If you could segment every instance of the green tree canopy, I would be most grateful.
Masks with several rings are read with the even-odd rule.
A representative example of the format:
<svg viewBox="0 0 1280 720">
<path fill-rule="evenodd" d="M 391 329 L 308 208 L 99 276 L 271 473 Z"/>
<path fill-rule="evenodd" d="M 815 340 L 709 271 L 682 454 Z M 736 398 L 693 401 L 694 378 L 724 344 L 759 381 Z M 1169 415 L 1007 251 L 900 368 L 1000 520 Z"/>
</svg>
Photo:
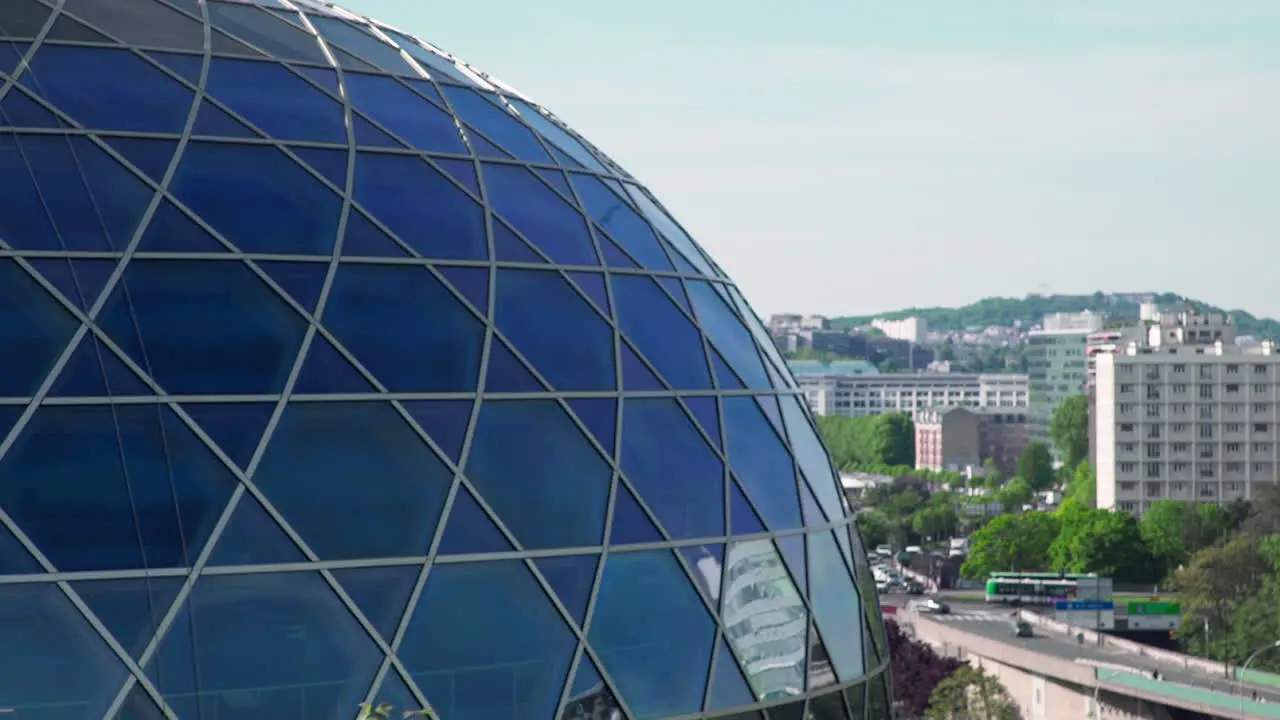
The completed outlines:
<svg viewBox="0 0 1280 720">
<path fill-rule="evenodd" d="M 1208 547 L 1195 554 L 1182 569 L 1173 574 L 1172 583 L 1183 611 L 1183 620 L 1177 633 L 1195 654 L 1239 662 L 1255 647 L 1245 648 L 1239 618 L 1250 605 L 1251 599 L 1262 596 L 1270 574 L 1273 586 L 1278 568 L 1275 559 L 1280 556 L 1265 552 L 1263 542 L 1253 535 L 1240 534 L 1224 544 Z M 1280 595 L 1264 598 L 1274 608 L 1280 605 Z M 1266 546 L 1267 551 L 1275 550 L 1271 540 Z M 1209 630 L 1207 639 L 1205 631 L 1206 625 Z M 1250 614 L 1259 614 L 1255 608 Z"/>
<path fill-rule="evenodd" d="M 961 568 L 961 575 L 971 579 L 984 579 L 993 572 L 1008 571 L 1042 571 L 1048 569 L 1049 548 L 1058 534 L 1058 519 L 1051 513 L 1035 512 L 1021 515 L 1000 515 L 970 535 L 968 556 Z"/>
<path fill-rule="evenodd" d="M 1017 705 L 997 679 L 970 665 L 963 665 L 933 689 L 925 715 L 926 720 L 1020 720 L 1020 713 Z"/>
<path fill-rule="evenodd" d="M 865 546 L 873 547 L 898 541 L 895 525 L 885 513 L 875 508 L 868 508 L 857 513 L 855 521 L 857 528 Z"/>
<path fill-rule="evenodd" d="M 882 415 L 853 418 L 831 415 L 817 417 L 817 422 L 825 443 L 837 467 L 843 470 L 872 466 L 902 466 L 908 470 L 914 465 L 914 425 L 909 416 L 902 413 L 891 413 Z"/>
<path fill-rule="evenodd" d="M 1022 511 L 1022 507 L 1031 501 L 1035 496 L 1028 482 L 1020 477 L 1014 477 L 995 493 L 996 498 L 1003 506 L 1006 512 L 1017 513 Z"/>
<path fill-rule="evenodd" d="M 1024 479 L 1034 492 L 1038 492 L 1047 489 L 1052 485 L 1054 478 L 1053 464 L 1052 457 L 1046 445 L 1038 441 L 1031 441 L 1023 451 L 1018 462 L 1016 475 Z"/>
<path fill-rule="evenodd" d="M 954 506 L 950 504 L 931 504 L 914 515 L 912 529 L 919 536 L 936 541 L 954 535 L 958 524 L 958 517 Z M 942 497 L 940 494 L 933 497 Z"/>
<path fill-rule="evenodd" d="M 1163 577 L 1174 571 L 1188 560 L 1191 555 L 1221 539 L 1227 530 L 1227 519 L 1225 511 L 1216 505 L 1168 500 L 1162 500 L 1154 504 L 1144 514 L 1140 524 L 1141 535 L 1154 559 L 1159 563 Z"/>
<path fill-rule="evenodd" d="M 1055 446 L 1062 456 L 1064 466 L 1073 469 L 1082 462 L 1088 459 L 1089 445 L 1089 433 L 1088 400 L 1084 394 L 1075 394 L 1066 398 L 1052 413 L 1049 429 L 1049 434 Z"/>
<path fill-rule="evenodd" d="M 1150 554 L 1144 542 L 1136 519 L 1127 513 L 1101 510 L 1089 510 L 1087 520 L 1071 540 L 1069 548 L 1070 557 L 1066 567 L 1069 572 L 1093 572 L 1104 576 L 1135 581 L 1152 581 L 1160 579 L 1159 571 L 1154 572 Z"/>
<path fill-rule="evenodd" d="M 1070 499 L 1085 507 L 1096 507 L 1096 474 L 1093 466 L 1087 461 L 1076 465 L 1064 493 L 1066 499 Z"/>
</svg>

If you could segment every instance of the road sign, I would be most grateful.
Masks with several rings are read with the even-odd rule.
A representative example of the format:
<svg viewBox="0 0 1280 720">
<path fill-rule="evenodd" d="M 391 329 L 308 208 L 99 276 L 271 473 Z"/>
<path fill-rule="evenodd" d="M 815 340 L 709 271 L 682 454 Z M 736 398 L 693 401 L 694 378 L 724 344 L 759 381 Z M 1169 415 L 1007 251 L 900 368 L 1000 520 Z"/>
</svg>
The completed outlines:
<svg viewBox="0 0 1280 720">
<path fill-rule="evenodd" d="M 1156 602 L 1128 602 L 1127 609 L 1129 615 L 1181 615 L 1180 604 L 1173 602 L 1154 601 Z"/>
<path fill-rule="evenodd" d="M 1107 611 L 1114 610 L 1114 603 L 1111 601 L 1059 601 L 1055 603 L 1055 609 L 1061 611 Z"/>
</svg>

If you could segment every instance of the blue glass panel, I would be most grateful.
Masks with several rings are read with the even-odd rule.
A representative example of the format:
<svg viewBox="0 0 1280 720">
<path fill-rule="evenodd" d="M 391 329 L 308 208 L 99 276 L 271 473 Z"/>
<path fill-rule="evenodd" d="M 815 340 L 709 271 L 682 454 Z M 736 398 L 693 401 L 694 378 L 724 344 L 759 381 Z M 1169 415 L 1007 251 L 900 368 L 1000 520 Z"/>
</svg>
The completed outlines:
<svg viewBox="0 0 1280 720">
<path fill-rule="evenodd" d="M 769 720 L 809 720 L 805 713 L 805 701 L 796 701 L 796 702 L 770 707 L 768 711 Z"/>
<path fill-rule="evenodd" d="M 796 458 L 804 475 L 828 517 L 834 520 L 844 517 L 843 504 L 841 500 L 841 492 L 837 487 L 838 480 L 832 471 L 829 456 L 809 421 L 807 409 L 801 406 L 802 400 L 796 396 L 778 398 L 780 403 Z"/>
<path fill-rule="evenodd" d="M 494 163 L 483 163 L 483 173 L 489 201 L 497 212 L 555 262 L 570 265 L 598 265 L 591 238 L 583 216 L 529 170 L 518 166 Z"/>
<path fill-rule="evenodd" d="M 806 594 L 808 585 L 806 554 L 804 536 L 800 535 L 788 535 L 775 538 L 776 543 L 780 551 L 781 556 L 790 571 L 794 581 L 801 594 Z"/>
<path fill-rule="evenodd" d="M 642 360 L 629 343 L 623 341 L 621 345 L 623 385 L 626 391 L 663 391 L 669 388 L 656 376 L 646 363 Z"/>
<path fill-rule="evenodd" d="M 415 149 L 462 154 L 467 152 L 453 118 L 446 112 L 392 78 L 358 73 L 348 73 L 344 76 L 351 103 L 359 110 Z"/>
<path fill-rule="evenodd" d="M 808 642 L 809 617 L 803 601 L 770 540 L 753 540 L 730 544 L 726 562 L 727 579 L 720 612 L 728 641 L 741 659 L 749 682 L 757 697 L 771 699 L 805 692 L 805 665 Z"/>
<path fill-rule="evenodd" d="M 655 718 L 696 713 L 701 709 L 715 634 L 714 625 L 695 589 L 669 550 L 612 554 L 607 557 L 588 638 L 635 718 Z"/>
<path fill-rule="evenodd" d="M 402 405 L 418 425 L 454 463 L 459 463 L 467 428 L 471 417 L 473 402 L 469 400 L 443 400 L 439 401 L 402 401 Z"/>
<path fill-rule="evenodd" d="M 357 403 L 293 403 L 285 409 L 255 476 L 258 486 L 286 520 L 323 560 L 426 555 L 454 475 L 389 403 L 363 402 Z M 360 524 L 361 532 L 350 532 L 353 521 Z"/>
<path fill-rule="evenodd" d="M 250 6 L 219 2 L 207 4 L 210 21 L 214 26 L 246 41 L 278 58 L 320 64 L 328 64 L 328 60 L 323 53 L 315 37 L 299 28 L 257 8 Z"/>
<path fill-rule="evenodd" d="M 417 72 L 404 60 L 399 51 L 355 25 L 336 18 L 311 15 L 310 20 L 317 30 L 325 39 L 333 42 L 365 61 L 390 72 L 418 76 Z"/>
<path fill-rule="evenodd" d="M 570 177 L 581 201 L 592 218 L 633 257 L 646 268 L 658 270 L 670 270 L 674 269 L 647 222 L 616 194 L 601 181 L 593 176 L 571 173 Z"/>
<path fill-rule="evenodd" d="M 192 131 L 193 136 L 203 136 L 219 138 L 255 138 L 260 137 L 258 133 L 219 107 L 207 96 L 200 105 Z"/>
<path fill-rule="evenodd" d="M 324 316 L 325 323 L 341 343 L 392 392 L 446 392 L 475 391 L 484 333 L 482 323 L 461 305 L 445 287 L 422 267 L 345 265 L 340 267 L 330 293 Z"/>
<path fill-rule="evenodd" d="M 408 147 L 405 143 L 393 137 L 368 120 L 358 112 L 352 115 L 355 142 L 358 147 L 375 148 L 403 149 Z"/>
<path fill-rule="evenodd" d="M 228 470 L 189 429 L 164 406 L 119 405 L 115 406 L 55 406 L 39 409 L 0 464 L 0 503 L 57 568 L 63 572 L 191 566 L 216 522 L 237 482 Z"/>
<path fill-rule="evenodd" d="M 671 385 L 677 389 L 711 389 L 711 380 L 700 333 L 678 309 L 652 279 L 643 276 L 625 275 L 614 275 L 610 278 L 613 288 L 619 327 Z"/>
<path fill-rule="evenodd" d="M 403 34 L 393 31 L 383 30 L 391 37 L 396 39 L 400 46 L 414 58 L 424 65 L 430 75 L 438 79 L 443 78 L 466 85 L 475 85 L 474 81 L 469 78 L 454 66 L 453 62 L 424 48 L 413 39 Z"/>
<path fill-rule="evenodd" d="M 497 100 L 487 93 L 482 94 L 451 85 L 442 85 L 443 91 L 458 116 L 519 159 L 549 164 L 553 161 L 531 131 L 498 105 Z"/>
<path fill-rule="evenodd" d="M 693 310 L 691 305 L 684 290 L 682 282 L 677 278 L 661 276 L 663 277 L 654 277 L 683 310 L 691 316 L 693 315 Z"/>
<path fill-rule="evenodd" d="M 181 407 L 223 452 L 230 459 L 241 467 L 247 467 L 255 452 L 275 407 L 273 403 L 190 403 Z"/>
<path fill-rule="evenodd" d="M 722 637 L 718 640 L 715 670 L 708 690 L 709 694 L 707 707 L 710 712 L 738 706 L 750 705 L 756 702 L 742 675 L 742 671 Z"/>
<path fill-rule="evenodd" d="M 430 717 L 422 711 L 427 709 L 422 701 L 416 698 L 394 665 L 390 666 L 374 696 L 374 707 L 384 704 L 389 704 L 393 712 L 389 717 L 393 717 L 398 714 L 402 717 Z"/>
<path fill-rule="evenodd" d="M 433 157 L 431 160 L 453 178 L 472 191 L 476 196 L 480 195 L 479 183 L 474 163 L 470 160 L 462 160 L 450 158 Z"/>
<path fill-rule="evenodd" d="M 602 256 L 606 266 L 613 268 L 623 268 L 640 269 L 640 265 L 608 236 L 601 231 L 597 230 L 597 236 L 599 240 Z"/>
<path fill-rule="evenodd" d="M 805 526 L 809 526 L 825 524 L 829 521 L 825 516 L 819 507 L 812 493 L 807 486 L 807 483 L 802 482 L 799 486 L 799 495 L 801 500 L 802 514 Z"/>
<path fill-rule="evenodd" d="M 455 497 L 437 553 L 441 555 L 476 554 L 486 553 L 509 552 L 514 549 L 494 523 L 471 494 L 465 487 L 460 487 Z"/>
<path fill-rule="evenodd" d="M 166 139 L 155 139 L 131 137 L 107 137 L 102 139 L 114 150 L 152 179 L 158 182 L 163 178 L 170 164 L 178 141 Z"/>
<path fill-rule="evenodd" d="M 553 716 L 561 694 L 576 645 L 574 637 L 524 564 L 518 560 L 439 565 L 431 569 L 399 653 L 404 665 L 441 717 L 463 720 L 523 720 Z"/>
<path fill-rule="evenodd" d="M 614 454 L 617 417 L 617 404 L 615 400 L 609 399 L 588 398 L 566 399 L 571 410 L 591 433 L 610 456 Z"/>
<path fill-rule="evenodd" d="M 779 436 L 784 439 L 784 444 L 789 445 L 789 440 L 783 424 L 776 397 L 772 395 L 757 395 L 756 400 Z"/>
<path fill-rule="evenodd" d="M 699 590 L 714 606 L 718 606 L 718 601 L 721 591 L 721 581 L 724 552 L 724 546 L 720 544 L 706 544 L 694 546 L 685 546 L 677 549 L 688 565 L 690 574 Z"/>
<path fill-rule="evenodd" d="M 674 399 L 627 399 L 624 404 L 621 468 L 672 539 L 721 536 L 725 535 L 724 510 L 724 466 L 700 435 L 692 422 Z"/>
<path fill-rule="evenodd" d="M 328 274 L 329 266 L 328 262 L 290 262 L 258 261 L 254 263 L 277 284 L 286 294 L 300 305 L 304 311 L 311 313 L 315 311 L 323 286 Z"/>
<path fill-rule="evenodd" d="M 364 213 L 353 207 L 349 212 L 345 229 L 342 253 L 344 257 L 362 256 L 367 257 L 409 257 L 410 253 L 369 219 Z"/>
<path fill-rule="evenodd" d="M 770 372 L 776 372 L 777 376 L 783 380 L 782 385 L 795 389 L 797 385 L 780 354 L 769 333 L 765 328 L 758 317 L 751 309 L 736 288 L 732 286 L 726 286 L 725 290 L 731 299 L 753 335 L 758 346 L 763 349 L 769 364 L 775 369 Z"/>
<path fill-rule="evenodd" d="M 336 569 L 331 571 L 335 579 L 378 633 L 389 642 L 393 639 L 407 608 L 408 600 L 422 569 L 420 565 L 404 565 L 383 567 Z"/>
<path fill-rule="evenodd" d="M 746 389 L 745 385 L 733 370 L 732 370 L 719 352 L 713 348 L 710 352 L 715 375 L 718 387 L 722 389 Z"/>
<path fill-rule="evenodd" d="M 336 60 L 339 66 L 345 70 L 366 71 L 377 71 L 376 67 L 360 59 L 332 44 L 329 44 L 329 48 Z"/>
<path fill-rule="evenodd" d="M 807 688 L 811 691 L 836 684 L 838 681 L 830 661 L 830 656 L 816 628 L 811 626 L 809 634 L 809 654 L 807 684 Z"/>
<path fill-rule="evenodd" d="M 664 538 L 653 522 L 639 505 L 634 496 L 623 484 L 619 483 L 616 487 L 610 537 L 610 545 L 620 545 L 663 542 Z"/>
<path fill-rule="evenodd" d="M 18 43 L 0 42 L 0 72 L 10 73 L 21 62 L 23 57 L 30 47 L 30 43 Z M 47 12 L 47 7 L 43 9 Z"/>
<path fill-rule="evenodd" d="M 99 32 L 63 13 L 55 20 L 46 37 L 51 40 L 62 40 L 74 42 L 89 42 L 111 44 L 112 40 Z"/>
<path fill-rule="evenodd" d="M 48 374 L 79 324 L 25 271 L 12 260 L 0 258 L 0 347 L 5 348 L 5 372 L 0 373 L 0 396 L 26 397 L 34 394 Z"/>
<path fill-rule="evenodd" d="M 829 531 L 807 536 L 809 563 L 810 602 L 817 626 L 826 642 L 832 664 L 841 682 L 848 682 L 862 675 L 866 670 L 863 655 L 864 635 L 861 600 L 848 570 Z"/>
<path fill-rule="evenodd" d="M 31 59 L 28 71 L 20 77 L 21 84 L 45 99 L 52 105 L 87 127 L 105 131 L 112 130 L 180 134 L 184 129 L 193 100 L 193 92 L 139 57 L 125 50 L 45 44 Z"/>
<path fill-rule="evenodd" d="M 861 720 L 874 718 L 874 716 L 866 713 L 866 698 L 867 684 L 860 684 L 851 687 L 845 690 L 844 695 L 849 707 L 853 713 L 853 720 Z M 873 683 L 879 680 L 872 680 Z"/>
<path fill-rule="evenodd" d="M 287 148 L 341 190 L 345 188 L 349 161 L 349 152 L 344 149 L 340 150 L 334 149 L 297 146 L 290 146 Z"/>
<path fill-rule="evenodd" d="M 481 135 L 473 131 L 467 133 L 468 139 L 476 155 L 482 158 L 501 159 L 507 160 L 514 159 L 512 155 L 487 140 Z"/>
<path fill-rule="evenodd" d="M 16 537 L 4 526 L 0 524 L 0 575 L 44 574 L 45 570 L 30 554 Z M 0 406 L 0 433 L 6 434 L 21 412 L 22 408 L 18 406 Z"/>
<path fill-rule="evenodd" d="M 443 98 L 431 80 L 402 77 L 398 79 L 415 91 L 431 100 L 443 108 L 446 104 Z"/>
<path fill-rule="evenodd" d="M 233 512 L 208 561 L 210 566 L 247 565 L 307 562 L 308 558 L 254 496 L 245 492 Z"/>
<path fill-rule="evenodd" d="M 17 716 L 48 717 L 56 720 L 104 716 L 128 674 L 124 666 L 83 616 L 54 583 L 0 585 L 0 647 L 21 658 L 21 662 L 7 662 L 4 673 L 0 673 L 0 698 L 4 698 L 4 707 Z"/>
<path fill-rule="evenodd" d="M 675 222 L 667 213 L 663 210 L 643 191 L 634 185 L 627 184 L 626 189 L 628 194 L 642 213 L 654 226 L 662 236 L 704 275 L 715 277 L 719 275 L 705 259 L 693 241 Z"/>
<path fill-rule="evenodd" d="M 193 54 L 153 51 L 143 53 L 149 58 L 157 62 L 194 86 L 198 86 L 203 69 L 204 60 L 203 53 Z"/>
<path fill-rule="evenodd" d="M 487 258 L 487 241 L 483 210 L 451 181 L 420 158 L 363 152 L 358 155 L 354 198 L 408 246 L 425 257 L 441 259 L 482 260 Z"/>
<path fill-rule="evenodd" d="M 685 396 L 681 398 L 685 406 L 697 421 L 702 430 L 707 434 L 718 448 L 723 449 L 723 440 L 720 432 L 719 413 L 716 399 L 712 397 L 698 396 Z"/>
<path fill-rule="evenodd" d="M 149 396 L 155 394 L 140 378 L 129 369 L 117 355 L 90 333 L 86 333 L 62 369 L 48 395 L 56 397 Z"/>
<path fill-rule="evenodd" d="M 343 107 L 338 102 L 279 63 L 221 58 L 211 60 L 205 92 L 210 96 L 271 137 L 280 140 L 346 144 L 347 138 Z"/>
<path fill-rule="evenodd" d="M 520 113 L 522 118 L 544 137 L 572 156 L 573 160 L 564 164 L 569 167 L 584 166 L 602 172 L 608 171 L 581 143 L 544 116 L 529 104 L 517 98 L 509 97 L 509 101 Z"/>
<path fill-rule="evenodd" d="M 13 87 L 0 103 L 0 116 L 1 124 L 16 128 L 63 128 L 68 125 L 34 100 L 24 91 L 18 87 Z"/>
<path fill-rule="evenodd" d="M 742 482 L 744 488 L 754 501 L 772 531 L 801 527 L 801 517 L 796 489 L 796 477 L 792 458 L 754 400 L 749 397 L 726 397 L 721 399 L 724 420 L 728 461 Z"/>
<path fill-rule="evenodd" d="M 546 263 L 546 259 L 522 239 L 501 220 L 494 218 L 492 222 L 494 237 L 494 254 L 496 259 L 501 262 L 540 263 Z"/>
<path fill-rule="evenodd" d="M 132 261 L 99 317 L 99 325 L 170 394 L 274 394 L 282 389 L 296 357 L 305 329 L 305 322 L 241 262 Z"/>
<path fill-rule="evenodd" d="M 574 282 L 607 317 L 610 313 L 610 304 L 608 298 L 607 282 L 604 274 L 587 272 L 570 272 L 566 273 Z"/>
<path fill-rule="evenodd" d="M 229 144 L 194 141 L 188 145 L 171 186 L 174 195 L 242 251 L 250 253 L 329 254 L 335 242 L 342 201 L 338 196 L 285 154 L 270 146 Z"/>
<path fill-rule="evenodd" d="M 564 172 L 558 169 L 544 168 L 533 168 L 539 176 L 550 184 L 564 196 L 568 199 L 572 200 L 575 196 L 573 190 L 565 176 Z"/>
<path fill-rule="evenodd" d="M 543 577 L 552 591 L 579 626 L 583 624 L 591 591 L 594 584 L 598 565 L 598 556 L 594 554 L 535 558 L 533 561 L 538 571 Z"/>
<path fill-rule="evenodd" d="M 559 718 L 624 718 L 620 705 L 614 697 L 612 691 L 604 682 L 598 670 L 588 654 L 584 652 L 580 655 L 577 668 L 572 681 L 569 686 L 565 709 Z"/>
<path fill-rule="evenodd" d="M 168 611 L 185 581 L 185 577 L 158 577 L 154 578 L 97 580 L 70 583 L 72 588 L 124 649 L 134 658 L 138 658 L 152 638 L 161 621 Z"/>
<path fill-rule="evenodd" d="M 472 303 L 478 311 L 484 314 L 488 314 L 489 298 L 489 277 L 490 273 L 489 268 L 464 266 L 460 267 L 450 266 L 435 266 L 436 271 L 442 275 L 450 285 Z"/>
<path fill-rule="evenodd" d="M 97 299 L 117 264 L 117 260 L 44 258 L 28 258 L 27 262 L 61 293 L 64 297 L 82 310 L 88 310 Z"/>
<path fill-rule="evenodd" d="M 729 307 L 717 292 L 707 283 L 699 281 L 688 281 L 686 286 L 703 328 L 712 343 L 751 388 L 770 388 L 771 384 L 766 374 L 754 339 L 742 321 Z"/>
<path fill-rule="evenodd" d="M 154 212 L 137 247 L 137 252 L 172 252 L 217 253 L 227 252 L 226 246 L 193 220 L 184 212 L 168 200 L 162 200 Z"/>
<path fill-rule="evenodd" d="M 235 55 L 249 57 L 264 57 L 264 54 L 225 34 L 215 28 L 211 33 L 210 44 L 212 53 L 216 55 Z"/>
<path fill-rule="evenodd" d="M 765 533 L 766 529 L 736 481 L 730 480 L 730 512 L 731 534 L 738 535 Z"/>
<path fill-rule="evenodd" d="M 307 352 L 307 356 L 292 390 L 294 395 L 342 393 L 369 393 L 376 392 L 375 386 L 343 355 L 334 346 L 322 333 L 316 333 Z"/>
<path fill-rule="evenodd" d="M 61 249 L 94 251 L 121 250 L 127 247 L 154 193 L 136 176 L 86 137 L 11 135 L 0 140 L 0 170 L 8 180 L 0 194 L 0 206 L 6 209 L 6 218 L 0 221 L 0 237 L 17 249 Z"/>
<path fill-rule="evenodd" d="M 40 33 L 52 9 L 33 0 L 14 0 L 6 6 L 6 16 L 0 26 L 0 36 L 15 38 L 34 38 Z"/>
<path fill-rule="evenodd" d="M 531 270 L 498 269 L 496 283 L 495 326 L 555 389 L 565 391 L 592 391 L 616 389 L 616 370 L 613 343 L 613 330 L 600 315 L 559 273 Z M 573 327 L 573 332 L 564 332 L 565 327 Z"/>
<path fill-rule="evenodd" d="M 611 470 L 557 403 L 550 401 L 485 401 L 482 405 L 465 472 L 483 498 L 526 549 L 534 549 L 597 545 L 601 543 Z"/>
<path fill-rule="evenodd" d="M 543 392 L 547 389 L 520 359 L 516 357 L 510 348 L 501 338 L 494 336 L 490 346 L 485 384 L 485 391 L 489 393 L 503 393 L 518 392 L 522 393 Z"/>
<path fill-rule="evenodd" d="M 146 670 L 163 696 L 182 717 L 299 717 L 300 708 L 356 708 L 368 692 L 383 655 L 319 573 L 298 573 L 204 576 L 196 583 L 182 612 L 177 617 Z"/>
</svg>

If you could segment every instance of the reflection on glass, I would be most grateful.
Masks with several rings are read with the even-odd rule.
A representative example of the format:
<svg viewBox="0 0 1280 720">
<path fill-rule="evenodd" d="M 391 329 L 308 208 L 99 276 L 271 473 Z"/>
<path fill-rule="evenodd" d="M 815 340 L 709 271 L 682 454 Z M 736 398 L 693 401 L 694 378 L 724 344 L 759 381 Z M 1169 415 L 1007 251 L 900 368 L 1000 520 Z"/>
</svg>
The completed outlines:
<svg viewBox="0 0 1280 720">
<path fill-rule="evenodd" d="M 728 638 L 743 665 L 750 683 L 757 696 L 764 700 L 803 693 L 805 686 L 804 671 L 808 614 L 791 578 L 772 544 L 765 539 L 731 544 L 725 566 L 727 575 L 722 606 L 722 615 Z"/>
</svg>

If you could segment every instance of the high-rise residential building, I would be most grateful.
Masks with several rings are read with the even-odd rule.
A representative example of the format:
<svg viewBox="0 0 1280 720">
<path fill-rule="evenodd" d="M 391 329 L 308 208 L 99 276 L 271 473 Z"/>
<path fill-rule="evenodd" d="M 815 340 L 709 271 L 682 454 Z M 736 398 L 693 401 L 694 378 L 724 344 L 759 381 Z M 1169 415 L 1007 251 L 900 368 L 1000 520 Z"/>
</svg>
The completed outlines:
<svg viewBox="0 0 1280 720">
<path fill-rule="evenodd" d="M 1095 312 L 1079 313 L 1058 313 L 1046 316 L 1041 329 L 1029 331 L 1027 341 L 1027 357 L 1029 384 L 1028 430 L 1031 438 L 1053 446 L 1049 436 L 1049 424 L 1054 410 L 1069 396 L 1084 392 L 1087 372 L 1086 352 L 1089 335 L 1101 329 L 1103 317 Z M 1055 459 L 1062 459 L 1054 449 Z"/>
<path fill-rule="evenodd" d="M 838 480 L 801 393 L 763 326 L 731 281 L 635 178 L 525 95 L 402 31 L 315 0 L 0 0 L 0 654 L 0 713 L 17 718 L 352 718 L 362 703 L 392 706 L 391 715 L 498 720 L 760 717 L 889 718 L 888 651 L 871 572 Z"/>
<path fill-rule="evenodd" d="M 1146 328 L 1146 340 L 1097 355 L 1093 414 L 1099 507 L 1115 508 L 1141 515 L 1155 502 L 1165 499 L 1220 503 L 1254 496 L 1260 487 L 1277 483 L 1278 419 L 1280 356 L 1271 342 L 1247 348 L 1233 344 L 1234 331 L 1228 316 L 1191 312 L 1166 312 Z"/>
<path fill-rule="evenodd" d="M 874 319 L 871 325 L 885 334 L 889 338 L 916 343 L 923 343 L 927 338 L 929 329 L 927 321 L 920 318 L 911 317 L 898 320 Z"/>
<path fill-rule="evenodd" d="M 1027 375 L 1017 374 L 913 374 L 883 373 L 846 375 L 798 375 L 797 380 L 812 410 L 819 415 L 836 415 L 858 417 L 897 412 L 911 413 L 919 409 L 956 407 L 1018 409 L 1028 407 Z"/>
</svg>

